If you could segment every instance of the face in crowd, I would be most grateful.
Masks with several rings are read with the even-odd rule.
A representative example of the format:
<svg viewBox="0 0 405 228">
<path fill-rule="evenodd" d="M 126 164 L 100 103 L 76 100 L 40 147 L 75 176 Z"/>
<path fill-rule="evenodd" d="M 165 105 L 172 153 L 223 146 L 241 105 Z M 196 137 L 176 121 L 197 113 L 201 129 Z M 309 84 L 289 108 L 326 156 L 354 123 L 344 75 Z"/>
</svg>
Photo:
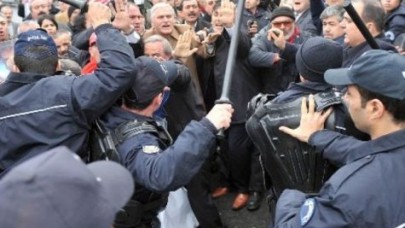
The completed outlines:
<svg viewBox="0 0 405 228">
<path fill-rule="evenodd" d="M 9 39 L 8 27 L 8 23 L 6 18 L 2 16 L 0 16 L 0 42 L 3 41 L 5 41 Z"/>
<path fill-rule="evenodd" d="M 322 30 L 323 28 L 323 36 L 328 39 L 332 39 L 333 40 L 343 35 L 344 33 L 344 31 L 337 16 L 330 16 L 332 17 L 328 17 L 322 20 L 323 25 Z"/>
<path fill-rule="evenodd" d="M 385 12 L 388 13 L 392 12 L 394 10 L 400 6 L 401 2 L 401 0 L 381 0 L 381 3 L 383 7 Z"/>
<path fill-rule="evenodd" d="M 42 21 L 41 28 L 45 30 L 46 30 L 49 35 L 55 35 L 57 31 L 57 27 L 55 23 L 51 20 L 47 19 L 45 19 Z"/>
<path fill-rule="evenodd" d="M 143 15 L 141 13 L 139 9 L 136 5 L 130 4 L 128 6 L 128 15 L 131 23 L 134 27 L 135 31 L 139 34 L 143 34 L 145 30 L 145 19 Z"/>
<path fill-rule="evenodd" d="M 212 15 L 215 3 L 215 0 L 208 0 L 204 6 L 205 11 L 208 15 Z"/>
<path fill-rule="evenodd" d="M 33 20 L 37 20 L 40 15 L 49 14 L 49 10 L 50 10 L 48 1 L 46 0 L 33 0 L 31 3 L 30 7 L 31 15 L 33 19 Z"/>
<path fill-rule="evenodd" d="M 310 4 L 309 0 L 294 0 L 293 9 L 296 13 L 301 13 L 308 9 L 309 9 L 310 5 Z"/>
<path fill-rule="evenodd" d="M 345 11 L 343 18 L 343 19 L 340 25 L 341 25 L 344 31 L 345 36 L 344 37 L 344 43 L 351 47 L 353 47 L 357 46 L 365 41 L 365 39 L 358 28 L 349 15 Z M 353 3 L 354 8 L 358 14 L 358 15 L 362 15 L 364 6 L 360 3 Z"/>
<path fill-rule="evenodd" d="M 161 61 L 165 61 L 170 59 L 170 56 L 165 53 L 163 43 L 159 41 L 155 42 L 150 42 L 145 44 L 144 47 L 144 55 Z"/>
<path fill-rule="evenodd" d="M 193 24 L 197 22 L 199 15 L 200 17 L 200 10 L 198 4 L 196 0 L 185 0 L 187 1 L 183 1 L 183 6 L 181 11 L 181 15 L 185 21 L 189 24 Z"/>
<path fill-rule="evenodd" d="M 245 3 L 245 9 L 252 12 L 256 10 L 260 3 L 260 0 L 246 0 Z"/>
<path fill-rule="evenodd" d="M 224 28 L 224 27 L 221 20 L 220 21 L 220 16 L 218 10 L 219 9 L 215 9 L 212 14 L 211 17 L 211 22 L 212 28 L 214 31 L 214 32 L 218 33 L 222 33 L 222 32 Z"/>
<path fill-rule="evenodd" d="M 68 51 L 71 44 L 71 37 L 70 33 L 67 32 L 62 34 L 57 35 L 54 39 L 54 41 L 57 47 L 58 53 L 58 57 L 61 58 L 67 58 L 68 56 Z"/>
<path fill-rule="evenodd" d="M 12 8 L 8 6 L 4 6 L 1 10 L 1 14 L 3 14 L 6 18 L 8 23 L 11 23 L 13 14 L 13 12 Z"/>
<path fill-rule="evenodd" d="M 272 28 L 276 28 L 282 30 L 283 33 L 286 40 L 288 40 L 294 33 L 295 27 L 295 23 L 293 19 L 289 17 L 285 16 L 281 16 L 274 18 L 271 22 L 271 24 Z"/>
<path fill-rule="evenodd" d="M 152 26 L 157 33 L 164 36 L 172 33 L 174 24 L 175 22 L 174 11 L 172 7 L 171 9 L 171 6 L 167 4 L 167 7 L 160 8 L 156 9 L 155 13 L 152 16 Z M 166 4 L 164 3 L 158 3 L 161 4 Z"/>
</svg>

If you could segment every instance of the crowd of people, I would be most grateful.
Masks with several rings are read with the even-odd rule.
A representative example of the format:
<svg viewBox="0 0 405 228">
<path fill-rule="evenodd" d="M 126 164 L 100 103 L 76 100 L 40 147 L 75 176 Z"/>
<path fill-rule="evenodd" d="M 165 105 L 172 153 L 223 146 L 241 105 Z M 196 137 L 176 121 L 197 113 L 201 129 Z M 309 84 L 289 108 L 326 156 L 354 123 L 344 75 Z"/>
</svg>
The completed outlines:
<svg viewBox="0 0 405 228">
<path fill-rule="evenodd" d="M 2 3 L 0 7 L 0 60 L 5 74 L 0 73 L 0 193 L 0 226 L 9 227 L 64 227 L 161 227 L 156 215 L 166 206 L 168 193 L 184 186 L 193 212 L 202 228 L 226 227 L 213 200 L 232 192 L 237 192 L 230 209 L 256 211 L 268 195 L 272 195 L 278 206 L 271 207 L 275 227 L 395 227 L 405 223 L 405 203 L 400 176 L 405 158 L 403 140 L 405 121 L 405 5 L 399 0 L 354 0 L 350 2 L 366 29 L 380 49 L 375 51 L 358 26 L 359 22 L 348 13 L 342 0 L 283 0 L 279 1 L 245 0 L 241 19 L 236 16 L 236 3 L 229 0 L 155 0 L 142 2 L 126 0 L 83 2 L 81 7 L 47 0 L 31 0 L 16 7 Z M 282 195 L 274 194 L 271 170 L 260 157 L 265 151 L 259 149 L 255 138 L 250 138 L 245 126 L 249 118 L 249 103 L 258 93 L 265 94 L 271 104 L 282 104 L 303 97 L 300 127 L 280 126 L 280 133 L 312 146 L 337 168 L 316 195 L 308 195 L 296 189 L 284 191 Z M 337 121 L 335 130 L 324 130 L 324 123 L 333 110 L 316 111 L 313 94 L 333 90 L 343 92 L 343 103 L 333 107 Z M 119 158 L 115 161 L 93 161 L 91 153 L 104 153 L 102 145 L 97 152 L 91 143 L 95 125 L 104 130 Z M 225 72 L 232 39 L 237 36 L 239 41 L 236 47 L 235 63 L 229 86 L 229 103 L 216 102 L 223 92 Z M 15 13 L 23 18 L 21 23 L 14 21 Z M 241 29 L 235 30 L 236 20 L 241 20 Z M 223 129 L 226 137 L 216 136 Z M 82 201 L 85 206 L 73 202 Z"/>
</svg>

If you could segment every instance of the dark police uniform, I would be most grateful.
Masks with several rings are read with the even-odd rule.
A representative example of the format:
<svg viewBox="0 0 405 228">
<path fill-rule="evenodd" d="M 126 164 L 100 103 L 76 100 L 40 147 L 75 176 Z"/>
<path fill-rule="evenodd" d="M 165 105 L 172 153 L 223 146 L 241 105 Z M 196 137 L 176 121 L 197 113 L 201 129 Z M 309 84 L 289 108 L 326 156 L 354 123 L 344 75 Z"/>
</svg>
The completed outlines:
<svg viewBox="0 0 405 228">
<path fill-rule="evenodd" d="M 208 119 L 203 118 L 201 121 L 191 121 L 179 135 L 176 141 L 171 145 L 165 145 L 157 135 L 148 132 L 137 134 L 128 138 L 117 146 L 120 157 L 120 162 L 129 169 L 133 176 L 137 186 L 133 199 L 143 205 L 150 203 L 150 201 L 157 200 L 157 198 L 149 197 L 154 193 L 166 193 L 177 189 L 187 184 L 191 179 L 200 169 L 209 154 L 210 149 L 215 143 L 215 134 L 217 130 Z M 151 118 L 135 114 L 124 110 L 118 107 L 112 107 L 101 119 L 104 126 L 111 131 L 115 129 L 122 124 L 129 121 L 147 122 L 153 125 L 157 126 L 156 122 Z M 157 215 L 159 208 L 153 208 L 154 211 L 148 211 L 147 220 Z M 140 189 L 144 191 L 148 190 L 151 194 L 144 194 L 140 195 Z M 146 222 L 144 217 L 142 223 L 149 223 L 152 221 L 147 221 Z M 142 224 L 138 224 L 136 227 Z"/>
<path fill-rule="evenodd" d="M 405 222 L 405 201 L 403 190 L 405 183 L 403 176 L 405 169 L 405 130 L 400 130 L 373 140 L 365 142 L 327 130 L 315 132 L 309 139 L 309 144 L 314 146 L 323 153 L 323 157 L 329 160 L 337 166 L 342 166 L 325 184 L 317 197 L 307 199 L 304 193 L 294 190 L 286 190 L 280 198 L 277 206 L 276 227 L 395 227 Z"/>
<path fill-rule="evenodd" d="M 131 75 L 135 71 L 134 56 L 125 39 L 118 30 L 112 28 L 110 24 L 97 26 L 95 31 L 98 37 L 97 44 L 102 57 L 98 70 L 91 75 L 86 77 L 52 76 L 39 75 L 27 73 L 11 73 L 4 83 L 0 85 L 0 143 L 1 147 L 0 156 L 0 167 L 7 170 L 16 163 L 63 144 L 76 153 L 84 151 L 91 122 L 93 121 L 114 103 L 117 98 L 122 94 L 131 83 L 132 79 Z"/>
</svg>

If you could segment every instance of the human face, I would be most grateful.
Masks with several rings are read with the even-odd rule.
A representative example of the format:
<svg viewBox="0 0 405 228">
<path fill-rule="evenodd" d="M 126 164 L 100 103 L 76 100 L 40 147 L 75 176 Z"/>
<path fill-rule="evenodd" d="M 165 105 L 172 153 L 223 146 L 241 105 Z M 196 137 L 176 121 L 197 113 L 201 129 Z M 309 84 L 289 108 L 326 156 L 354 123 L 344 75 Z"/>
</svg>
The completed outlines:
<svg viewBox="0 0 405 228">
<path fill-rule="evenodd" d="M 0 18 L 0 41 L 5 41 L 9 39 L 8 26 L 7 20 L 5 18 L 1 17 Z"/>
<path fill-rule="evenodd" d="M 145 29 L 144 22 L 145 24 L 145 19 L 143 15 L 141 13 L 138 7 L 133 5 L 130 5 L 128 9 L 128 15 L 131 23 L 134 27 L 135 31 L 140 34 L 143 34 Z"/>
<path fill-rule="evenodd" d="M 164 47 L 162 42 L 154 42 L 150 43 L 146 43 L 144 46 L 144 55 L 153 58 L 160 60 L 158 61 L 165 60 L 169 60 L 170 56 L 166 55 L 164 51 Z"/>
<path fill-rule="evenodd" d="M 351 47 L 355 47 L 359 45 L 365 41 L 365 39 L 353 21 L 349 15 L 345 11 L 344 18 L 341 23 L 341 25 L 343 28 L 345 36 L 344 37 L 344 43 Z M 363 6 L 360 4 L 354 3 L 353 6 L 359 15 L 362 15 Z"/>
<path fill-rule="evenodd" d="M 293 8 L 296 13 L 301 13 L 308 9 L 309 9 L 310 5 L 310 4 L 309 0 L 294 0 Z"/>
<path fill-rule="evenodd" d="M 155 31 L 161 35 L 167 35 L 171 34 L 173 30 L 174 20 L 174 15 L 172 9 L 168 8 L 169 6 L 165 8 L 161 8 L 156 10 L 153 18 L 152 19 L 152 26 L 155 30 Z"/>
<path fill-rule="evenodd" d="M 260 3 L 260 1 L 258 0 L 246 0 L 245 3 L 245 9 L 249 10 L 247 11 L 255 12 L 257 8 Z"/>
<path fill-rule="evenodd" d="M 325 0 L 326 4 L 329 6 L 339 5 L 343 5 L 344 1 L 345 0 Z"/>
<path fill-rule="evenodd" d="M 37 20 L 39 16 L 45 14 L 49 14 L 49 5 L 47 0 L 35 0 L 31 2 L 30 11 L 31 9 L 31 15 L 34 20 Z"/>
<path fill-rule="evenodd" d="M 288 39 L 293 35 L 295 27 L 295 24 L 293 19 L 289 17 L 284 16 L 280 16 L 275 18 L 271 22 L 272 28 L 276 28 L 282 30 L 284 35 L 285 39 Z"/>
<path fill-rule="evenodd" d="M 53 35 L 56 34 L 57 30 L 56 26 L 51 20 L 45 19 L 42 23 L 41 28 L 46 30 L 49 35 Z"/>
<path fill-rule="evenodd" d="M 71 36 L 68 34 L 64 34 L 55 39 L 54 40 L 57 47 L 58 53 L 58 57 L 61 58 L 67 57 L 69 48 L 71 44 Z"/>
<path fill-rule="evenodd" d="M 182 15 L 185 21 L 189 24 L 195 25 L 194 24 L 200 15 L 200 10 L 198 6 L 198 4 L 196 0 L 188 0 L 183 2 Z"/>
<path fill-rule="evenodd" d="M 399 0 L 381 0 L 381 3 L 386 13 L 389 13 L 397 8 L 401 3 L 401 1 Z"/>
<path fill-rule="evenodd" d="M 74 25 L 74 23 L 76 19 L 79 15 L 80 13 L 80 9 L 75 9 L 72 13 L 70 18 L 69 19 L 70 24 L 73 25 Z"/>
<path fill-rule="evenodd" d="M 368 133 L 367 112 L 367 103 L 365 107 L 362 107 L 361 96 L 356 86 L 350 85 L 349 85 L 345 94 L 343 98 L 345 104 L 349 112 L 350 116 L 353 121 L 356 128 L 363 132 Z"/>
<path fill-rule="evenodd" d="M 13 11 L 11 7 L 6 6 L 1 9 L 1 13 L 6 17 L 8 23 L 10 23 L 12 21 Z"/>
<path fill-rule="evenodd" d="M 205 10 L 205 11 L 207 14 L 212 15 L 213 9 L 215 4 L 215 0 L 207 0 L 207 4 L 204 6 Z"/>
<path fill-rule="evenodd" d="M 221 34 L 224 28 L 222 23 L 220 19 L 220 16 L 218 10 L 214 10 L 216 11 L 213 11 L 211 19 L 212 30 L 213 28 L 214 32 L 219 33 Z"/>
<path fill-rule="evenodd" d="M 340 21 L 339 21 L 337 16 L 332 16 L 327 18 L 326 18 L 322 21 L 323 25 L 323 34 L 324 38 L 331 39 L 333 40 L 343 35 L 344 33 L 344 31 L 340 24 Z"/>
</svg>

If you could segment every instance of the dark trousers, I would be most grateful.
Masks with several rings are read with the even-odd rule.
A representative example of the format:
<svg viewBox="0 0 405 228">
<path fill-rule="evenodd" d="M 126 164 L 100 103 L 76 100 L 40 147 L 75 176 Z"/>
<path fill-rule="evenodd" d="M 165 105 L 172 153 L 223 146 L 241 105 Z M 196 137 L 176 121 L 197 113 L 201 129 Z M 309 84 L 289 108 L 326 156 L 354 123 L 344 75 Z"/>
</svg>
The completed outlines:
<svg viewBox="0 0 405 228">
<path fill-rule="evenodd" d="M 188 198 L 192 209 L 199 223 L 201 228 L 216 228 L 223 227 L 221 219 L 217 208 L 211 196 L 210 189 L 209 177 L 210 173 L 210 167 L 207 161 L 202 167 L 198 174 L 197 173 L 186 187 L 188 192 Z"/>
<path fill-rule="evenodd" d="M 230 179 L 233 185 L 238 192 L 242 192 L 257 191 L 262 192 L 264 187 L 263 186 L 263 175 L 262 168 L 259 161 L 260 152 L 254 147 L 253 143 L 250 139 L 245 128 L 245 123 L 239 124 L 232 124 L 228 130 L 227 134 L 228 144 L 228 155 L 226 156 L 228 160 L 227 165 L 229 169 L 230 173 Z"/>
</svg>

